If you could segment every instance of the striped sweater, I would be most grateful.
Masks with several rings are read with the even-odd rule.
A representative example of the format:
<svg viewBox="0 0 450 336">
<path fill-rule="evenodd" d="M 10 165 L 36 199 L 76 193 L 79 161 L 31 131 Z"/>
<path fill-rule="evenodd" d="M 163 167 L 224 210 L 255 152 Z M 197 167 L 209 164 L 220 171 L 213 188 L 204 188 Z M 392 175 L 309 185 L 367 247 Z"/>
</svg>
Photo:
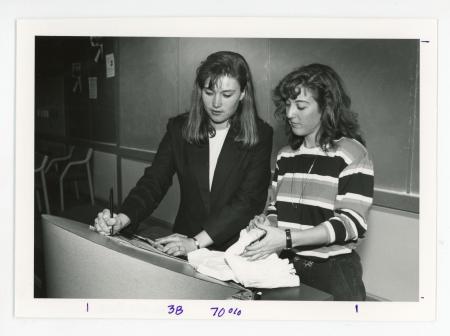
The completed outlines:
<svg viewBox="0 0 450 336">
<path fill-rule="evenodd" d="M 298 150 L 292 150 L 289 146 L 282 148 L 278 154 L 276 168 L 272 183 L 274 199 L 268 206 L 267 216 L 272 220 L 276 219 L 280 228 L 287 228 L 305 230 L 323 223 L 328 233 L 328 244 L 324 246 L 294 247 L 294 251 L 299 255 L 323 258 L 341 254 L 350 253 L 356 246 L 358 239 L 363 237 L 367 229 L 367 216 L 373 200 L 374 177 L 373 166 L 365 147 L 355 140 L 348 138 L 342 138 L 335 141 L 336 147 L 325 152 L 319 148 L 307 148 L 302 145 Z"/>
</svg>

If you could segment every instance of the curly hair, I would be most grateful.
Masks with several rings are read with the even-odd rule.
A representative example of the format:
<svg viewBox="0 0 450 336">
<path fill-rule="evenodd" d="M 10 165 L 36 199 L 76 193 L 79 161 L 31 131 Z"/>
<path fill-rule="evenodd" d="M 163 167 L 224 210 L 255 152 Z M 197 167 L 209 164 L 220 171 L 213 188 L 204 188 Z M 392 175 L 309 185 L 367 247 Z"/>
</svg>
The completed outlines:
<svg viewBox="0 0 450 336">
<path fill-rule="evenodd" d="M 304 137 L 295 135 L 290 127 L 288 119 L 286 116 L 286 102 L 290 99 L 295 99 L 298 95 L 301 88 L 309 89 L 318 105 L 321 115 L 321 122 L 319 131 L 316 140 L 322 149 L 326 151 L 335 146 L 334 141 L 344 136 L 354 139 L 358 141 L 365 146 L 365 142 L 362 136 L 357 118 L 357 114 L 350 109 L 351 104 L 351 100 L 346 92 L 341 78 L 331 67 L 321 64 L 310 64 L 296 69 L 284 77 L 278 84 L 274 90 L 273 95 L 273 100 L 276 107 L 275 116 L 285 121 L 286 131 L 290 147 L 295 150 L 299 148 L 304 141 Z"/>
<path fill-rule="evenodd" d="M 197 68 L 196 76 L 191 98 L 191 105 L 188 114 L 187 121 L 183 129 L 183 137 L 190 143 L 200 144 L 206 142 L 209 136 L 215 136 L 215 130 L 211 125 L 203 104 L 201 96 L 201 92 L 206 84 L 209 88 L 213 88 L 222 76 L 228 76 L 236 79 L 240 86 L 241 91 L 245 91 L 245 96 L 239 103 L 238 109 L 231 119 L 231 125 L 236 131 L 236 136 L 235 141 L 242 143 L 242 145 L 250 147 L 258 143 L 258 133 L 256 123 L 258 117 L 254 95 L 254 91 L 250 69 L 246 61 L 243 56 L 237 53 L 229 51 L 220 51 L 209 55 Z"/>
</svg>

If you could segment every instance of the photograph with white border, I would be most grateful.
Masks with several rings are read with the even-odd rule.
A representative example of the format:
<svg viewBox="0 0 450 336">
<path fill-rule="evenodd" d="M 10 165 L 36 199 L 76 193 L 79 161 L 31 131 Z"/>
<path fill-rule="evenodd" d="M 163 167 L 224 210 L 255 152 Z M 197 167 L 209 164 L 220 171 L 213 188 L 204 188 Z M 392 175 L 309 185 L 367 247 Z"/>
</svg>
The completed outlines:
<svg viewBox="0 0 450 336">
<path fill-rule="evenodd" d="M 15 315 L 25 317 L 102 317 L 111 318 L 297 320 L 429 320 L 435 317 L 436 287 L 436 173 L 437 55 L 436 24 L 435 20 L 254 18 L 154 18 L 150 19 L 97 19 L 19 20 L 17 26 L 15 302 Z M 275 178 L 271 183 L 275 188 L 264 195 L 266 213 L 269 220 L 271 206 L 295 208 L 314 208 L 315 215 L 330 211 L 335 214 L 323 226 L 329 240 L 324 246 L 294 251 L 292 260 L 302 262 L 298 285 L 284 286 L 257 284 L 276 277 L 269 263 L 258 281 L 246 281 L 254 264 L 239 272 L 245 261 L 230 259 L 214 269 L 210 262 L 225 257 L 205 248 L 211 259 L 200 266 L 188 258 L 162 254 L 157 239 L 169 234 L 177 224 L 177 211 L 189 178 L 177 165 L 175 177 L 158 204 L 132 234 L 100 235 L 95 219 L 101 209 L 119 210 L 146 168 L 156 161 L 175 117 L 192 110 L 198 68 L 207 62 L 207 57 L 221 51 L 237 53 L 245 59 L 251 72 L 255 109 L 260 119 L 274 131 L 265 169 Z M 364 165 L 354 169 L 359 175 L 372 176 L 372 195 L 357 195 L 358 183 L 336 200 L 342 203 L 370 203 L 366 214 L 360 216 L 352 210 L 343 214 L 322 195 L 314 198 L 313 185 L 325 190 L 348 177 L 353 172 L 319 174 L 320 168 L 332 168 L 314 158 L 298 176 L 290 172 L 280 175 L 282 160 L 297 155 L 288 148 L 289 127 L 295 127 L 289 117 L 276 115 L 280 84 L 288 74 L 307 65 L 327 65 L 338 74 L 351 101 L 351 111 L 356 113 L 363 140 L 355 141 L 367 154 Z M 309 269 L 324 269 L 346 254 L 360 257 L 365 300 L 338 300 L 318 285 L 303 283 Z M 278 220 L 278 230 L 291 229 L 295 241 L 295 230 L 305 230 L 309 225 Z M 326 158 L 342 155 L 343 163 L 350 163 L 352 153 L 331 149 Z M 283 190 L 291 191 L 297 178 L 299 182 L 294 197 L 284 197 Z M 230 178 L 216 194 L 224 193 L 234 181 Z M 318 155 L 305 146 L 306 156 Z M 214 192 L 214 180 L 210 177 L 210 193 Z M 224 241 L 214 227 L 211 232 Z"/>
</svg>

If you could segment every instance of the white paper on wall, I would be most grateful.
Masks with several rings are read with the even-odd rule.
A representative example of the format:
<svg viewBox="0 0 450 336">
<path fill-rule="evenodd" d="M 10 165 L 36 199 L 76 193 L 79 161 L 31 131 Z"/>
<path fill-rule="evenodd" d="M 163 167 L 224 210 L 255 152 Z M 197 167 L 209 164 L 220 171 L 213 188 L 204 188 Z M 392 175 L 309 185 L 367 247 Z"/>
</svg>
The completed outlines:
<svg viewBox="0 0 450 336">
<path fill-rule="evenodd" d="M 88 77 L 89 91 L 89 98 L 92 99 L 97 99 L 97 77 Z"/>
<path fill-rule="evenodd" d="M 106 77 L 109 78 L 114 77 L 115 75 L 115 65 L 114 54 L 112 53 L 105 55 L 106 71 Z"/>
</svg>

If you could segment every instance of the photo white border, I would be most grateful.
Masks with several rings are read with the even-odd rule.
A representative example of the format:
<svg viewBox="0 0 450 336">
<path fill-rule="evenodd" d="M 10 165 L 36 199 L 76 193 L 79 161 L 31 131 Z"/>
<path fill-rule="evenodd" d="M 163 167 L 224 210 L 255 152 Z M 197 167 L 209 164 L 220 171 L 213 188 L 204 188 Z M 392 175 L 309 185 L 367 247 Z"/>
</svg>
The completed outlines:
<svg viewBox="0 0 450 336">
<path fill-rule="evenodd" d="M 434 321 L 436 314 L 436 223 L 437 79 L 437 21 L 428 19 L 341 19 L 265 18 L 245 17 L 235 18 L 213 17 L 191 17 L 177 18 L 161 17 L 155 18 L 109 19 L 77 19 L 21 20 L 17 21 L 15 172 L 15 316 L 20 317 L 43 317 L 177 319 L 214 319 L 209 308 L 215 306 L 240 308 L 243 313 L 238 317 L 225 315 L 220 319 L 249 320 L 334 320 L 357 321 L 373 320 L 378 321 Z M 262 38 L 346 38 L 365 39 L 378 38 L 401 39 L 418 39 L 429 42 L 420 43 L 420 167 L 419 294 L 420 300 L 416 302 L 334 302 L 268 301 L 135 300 L 33 299 L 33 259 L 34 233 L 32 229 L 34 221 L 34 194 L 29 192 L 34 182 L 34 174 L 30 167 L 34 167 L 34 42 L 37 35 L 62 36 L 147 36 L 176 37 L 233 37 Z M 170 304 L 183 305 L 184 313 L 179 316 L 169 315 L 166 307 Z M 88 300 L 91 308 L 88 314 L 85 308 Z M 354 307 L 358 303 L 358 313 Z"/>
</svg>

